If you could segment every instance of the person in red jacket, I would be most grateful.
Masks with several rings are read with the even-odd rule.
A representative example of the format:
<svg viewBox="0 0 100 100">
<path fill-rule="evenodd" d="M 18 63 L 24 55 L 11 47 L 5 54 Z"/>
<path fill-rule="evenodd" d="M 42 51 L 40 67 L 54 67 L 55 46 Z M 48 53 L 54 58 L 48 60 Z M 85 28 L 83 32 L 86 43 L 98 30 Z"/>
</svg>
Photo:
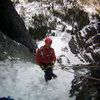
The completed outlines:
<svg viewBox="0 0 100 100">
<path fill-rule="evenodd" d="M 53 66 L 56 61 L 56 57 L 54 49 L 51 47 L 52 41 L 52 39 L 50 38 L 46 38 L 45 41 L 45 45 L 38 49 L 36 53 L 36 58 L 37 64 L 41 67 L 42 71 L 43 69 L 45 74 L 44 77 L 46 81 L 53 79 L 51 78 L 55 78 L 58 76 L 54 74 L 53 71 Z"/>
</svg>

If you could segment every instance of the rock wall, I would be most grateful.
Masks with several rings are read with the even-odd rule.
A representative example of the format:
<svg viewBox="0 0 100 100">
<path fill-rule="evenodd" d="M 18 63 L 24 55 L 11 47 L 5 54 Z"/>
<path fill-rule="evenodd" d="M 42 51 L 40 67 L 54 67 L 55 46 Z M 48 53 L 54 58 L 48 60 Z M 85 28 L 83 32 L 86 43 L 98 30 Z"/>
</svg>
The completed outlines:
<svg viewBox="0 0 100 100">
<path fill-rule="evenodd" d="M 84 60 L 85 58 L 85 61 L 90 63 L 89 66 L 85 66 L 88 68 L 84 68 L 84 65 L 82 70 L 82 68 L 76 69 L 74 67 L 75 74 L 74 78 L 72 82 L 72 88 L 70 92 L 71 95 L 69 96 L 76 96 L 76 100 L 99 100 L 100 98 L 100 87 L 99 89 L 100 85 L 100 22 L 97 22 L 97 23 L 89 25 L 85 27 L 84 28 L 84 29 L 79 32 L 78 32 L 74 35 L 73 36 L 69 43 L 69 46 L 73 54 L 75 54 L 78 58 L 79 54 Z M 84 75 L 81 74 L 84 73 Z M 92 67 L 90 66 L 93 65 Z M 82 67 L 81 65 L 80 67 Z M 99 66 L 96 66 L 97 65 Z"/>
<path fill-rule="evenodd" d="M 81 55 L 82 58 L 86 60 L 85 61 L 90 63 L 92 65 L 100 65 L 100 22 L 94 24 L 92 24 L 85 27 L 84 28 L 84 29 L 79 32 L 77 32 L 74 36 L 73 34 L 72 38 L 69 43 L 69 46 L 73 54 L 74 54 L 78 55 L 76 56 Z"/>
<path fill-rule="evenodd" d="M 32 40 L 31 36 L 29 34 L 28 30 L 27 30 L 23 21 L 17 13 L 14 7 L 12 2 L 9 0 L 0 0 L 0 29 L 2 33 L 3 33 L 13 40 L 14 40 L 24 45 L 29 48 L 30 51 L 35 54 L 36 44 L 34 40 Z"/>
<path fill-rule="evenodd" d="M 31 60 L 35 60 L 36 44 L 37 43 L 33 40 L 25 26 L 24 22 L 21 18 L 17 13 L 17 12 L 14 7 L 12 2 L 9 0 L 0 0 L 0 60 L 7 58 L 7 56 L 19 57 L 20 58 L 27 59 L 27 58 Z M 21 45 L 18 45 L 19 44 Z"/>
<path fill-rule="evenodd" d="M 6 59 L 10 57 L 10 60 L 17 60 L 15 59 L 19 58 L 23 60 L 32 61 L 30 62 L 35 62 L 35 57 L 28 49 L 28 48 L 21 44 L 20 44 L 17 42 L 11 39 L 5 35 L 0 31 L 0 60 L 2 60 Z"/>
</svg>

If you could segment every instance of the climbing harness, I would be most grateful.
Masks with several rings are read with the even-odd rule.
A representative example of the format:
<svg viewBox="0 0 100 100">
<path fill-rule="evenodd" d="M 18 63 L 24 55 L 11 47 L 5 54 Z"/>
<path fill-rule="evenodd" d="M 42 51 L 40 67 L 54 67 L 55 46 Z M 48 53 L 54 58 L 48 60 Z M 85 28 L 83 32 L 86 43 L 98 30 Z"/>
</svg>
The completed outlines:
<svg viewBox="0 0 100 100">
<path fill-rule="evenodd" d="M 51 49 L 50 47 L 50 54 L 48 54 L 48 55 L 44 53 L 44 49 L 43 46 L 41 46 L 40 51 L 41 51 L 40 56 L 44 56 L 49 57 L 52 55 L 53 51 L 52 47 Z"/>
</svg>

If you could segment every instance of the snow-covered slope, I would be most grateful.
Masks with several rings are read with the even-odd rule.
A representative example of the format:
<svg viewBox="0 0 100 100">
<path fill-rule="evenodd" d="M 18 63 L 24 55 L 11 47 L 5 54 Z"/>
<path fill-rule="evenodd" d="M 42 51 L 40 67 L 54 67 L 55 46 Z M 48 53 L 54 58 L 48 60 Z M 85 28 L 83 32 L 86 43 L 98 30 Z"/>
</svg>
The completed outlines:
<svg viewBox="0 0 100 100">
<path fill-rule="evenodd" d="M 58 78 L 54 79 L 53 79 L 47 83 L 45 82 L 44 78 L 44 74 L 43 72 L 38 65 L 33 64 L 29 62 L 17 61 L 11 61 L 7 60 L 3 62 L 0 62 L 0 97 L 4 97 L 10 96 L 16 100 L 67 100 L 75 100 L 75 98 L 71 98 L 70 99 L 69 94 L 71 87 L 71 82 L 73 78 L 74 77 L 72 73 L 62 70 L 61 69 L 56 67 L 54 71 L 58 76 Z"/>
<path fill-rule="evenodd" d="M 50 12 L 51 11 L 47 9 L 50 5 L 42 3 L 43 2 L 30 2 L 32 3 L 21 2 L 21 3 L 16 5 L 16 9 L 18 13 L 19 13 L 22 18 L 24 18 L 24 20 L 27 28 L 28 27 L 30 26 L 35 27 L 33 26 L 32 25 L 32 19 L 33 21 L 32 16 L 34 16 L 36 13 L 37 15 L 40 14 L 49 15 L 48 23 L 49 21 L 51 22 L 55 19 L 57 20 L 56 29 L 57 30 L 51 30 L 51 34 L 54 33 L 55 33 L 55 36 L 51 36 L 51 37 L 53 40 L 52 48 L 53 47 L 54 47 L 56 54 L 56 55 L 58 59 L 61 58 L 62 60 L 62 64 L 70 66 L 77 64 L 83 64 L 83 62 L 71 52 L 69 46 L 68 47 L 68 42 L 69 42 L 72 36 L 68 33 L 67 34 L 66 30 L 72 30 L 72 27 L 66 23 L 64 22 L 59 18 L 55 18 Z M 59 10 L 59 6 L 57 5 L 54 6 L 54 8 Z M 62 33 L 63 26 L 67 26 L 65 27 L 65 31 L 63 32 Z M 83 58 L 80 58 L 84 61 L 84 65 L 86 62 Z M 40 40 L 40 44 L 39 42 L 38 44 L 43 45 L 43 42 L 42 44 Z M 39 45 L 37 46 L 40 47 Z"/>
<path fill-rule="evenodd" d="M 70 47 L 72 52 L 77 54 L 78 57 L 79 55 L 88 62 L 93 65 L 100 65 L 100 22 L 98 22 L 100 21 L 96 22 L 92 24 L 85 26 L 81 31 L 76 33 L 71 40 L 69 44 L 70 44 Z M 73 46 L 75 47 L 73 51 L 73 49 L 72 45 Z"/>
<path fill-rule="evenodd" d="M 62 35 L 55 37 L 51 36 L 52 40 L 53 38 L 53 42 L 52 46 L 55 50 L 56 55 L 58 60 L 59 60 L 60 57 L 62 60 L 62 64 L 66 66 L 70 66 L 78 64 L 82 64 L 82 61 L 81 63 L 80 59 L 77 58 L 70 50 L 69 46 L 68 45 L 69 40 L 70 42 L 71 35 L 69 34 L 66 35 L 66 33 L 62 33 Z M 44 45 L 44 40 L 42 41 L 40 41 L 37 43 L 39 48 Z M 57 62 L 55 63 L 58 65 L 59 65 Z"/>
</svg>

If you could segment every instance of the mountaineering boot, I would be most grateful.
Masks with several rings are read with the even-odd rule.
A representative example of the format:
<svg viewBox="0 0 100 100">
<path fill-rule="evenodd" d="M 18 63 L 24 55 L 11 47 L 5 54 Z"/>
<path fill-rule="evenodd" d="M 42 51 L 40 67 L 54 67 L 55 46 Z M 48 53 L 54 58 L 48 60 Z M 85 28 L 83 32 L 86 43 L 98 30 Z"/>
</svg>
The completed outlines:
<svg viewBox="0 0 100 100">
<path fill-rule="evenodd" d="M 46 83 L 47 82 L 51 80 L 52 79 L 49 79 L 45 78 Z"/>
<path fill-rule="evenodd" d="M 45 81 L 48 82 L 48 79 L 45 78 Z"/>
<path fill-rule="evenodd" d="M 52 79 L 52 76 L 50 74 L 46 73 L 45 73 L 44 77 L 46 82 L 47 82 Z"/>
<path fill-rule="evenodd" d="M 48 82 L 47 75 L 45 73 L 44 77 L 46 82 Z"/>
<path fill-rule="evenodd" d="M 52 76 L 53 78 L 57 78 L 57 74 L 56 76 L 53 72 Z"/>
</svg>

